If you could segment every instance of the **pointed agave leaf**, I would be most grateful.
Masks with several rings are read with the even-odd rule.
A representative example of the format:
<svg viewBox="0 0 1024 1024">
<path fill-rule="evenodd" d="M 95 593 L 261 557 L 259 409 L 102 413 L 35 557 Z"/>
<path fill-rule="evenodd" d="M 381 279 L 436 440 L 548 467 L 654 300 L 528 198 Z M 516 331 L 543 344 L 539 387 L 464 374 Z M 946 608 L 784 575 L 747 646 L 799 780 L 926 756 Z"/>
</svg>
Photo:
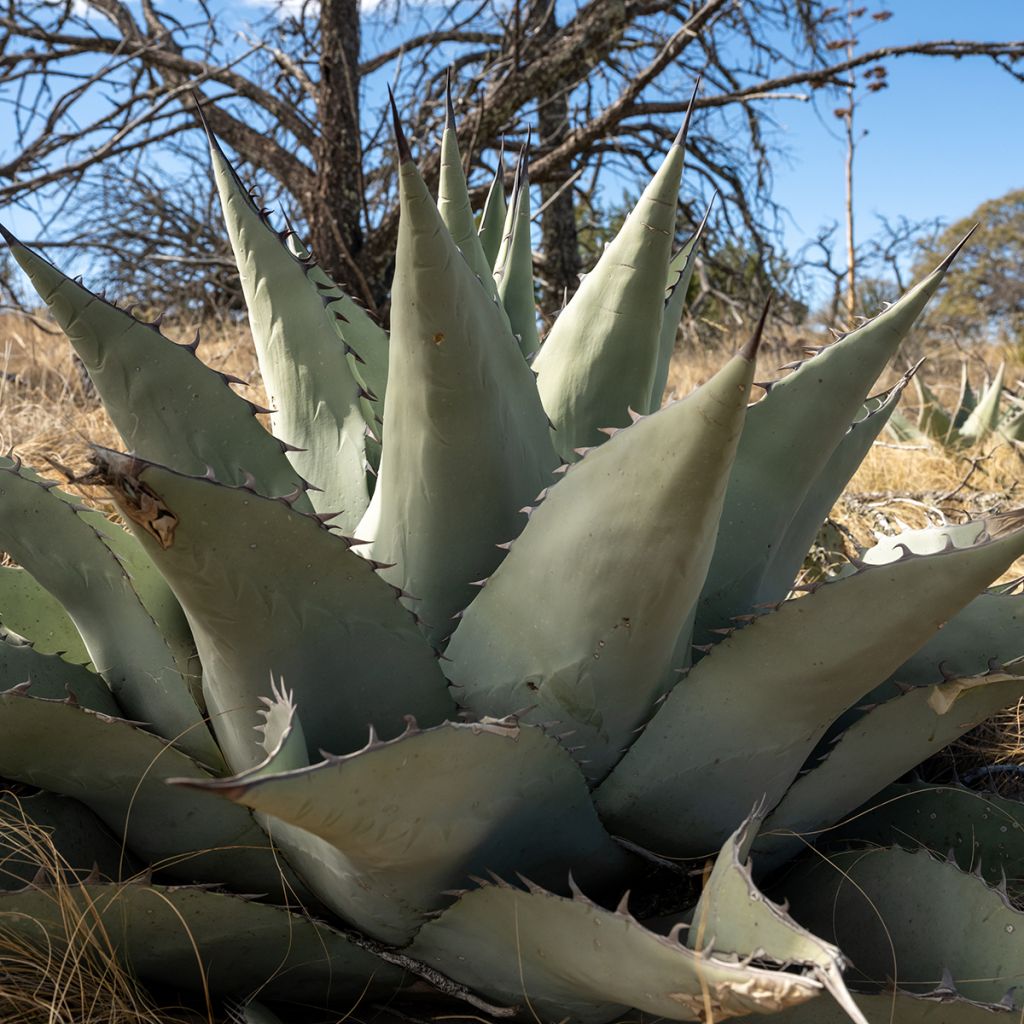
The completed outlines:
<svg viewBox="0 0 1024 1024">
<path fill-rule="evenodd" d="M 7 690 L 30 683 L 33 696 L 62 700 L 70 696 L 84 707 L 112 716 L 119 716 L 121 711 L 103 680 L 95 673 L 82 666 L 67 662 L 59 655 L 41 653 L 28 643 L 8 637 L 0 637 L 0 690 Z"/>
<path fill-rule="evenodd" d="M 467 183 L 459 150 L 457 132 L 449 93 L 448 102 L 448 111 L 441 143 L 441 161 L 437 204 L 440 217 L 469 266 L 492 298 L 497 295 L 491 273 L 492 263 L 485 254 L 481 239 L 478 234 L 471 206 Z"/>
<path fill-rule="evenodd" d="M 855 996 L 855 1002 L 870 1024 L 1002 1024 L 1018 1024 L 1020 1012 L 1012 998 L 995 1004 L 972 1001 L 940 986 L 931 992 L 922 994 L 910 993 L 900 990 L 871 995 L 859 994 Z M 838 1006 L 822 1005 L 820 1001 L 787 1010 L 775 1018 L 778 1024 L 847 1024 L 848 1018 Z"/>
<path fill-rule="evenodd" d="M 124 565 L 97 530 L 96 513 L 82 510 L 30 471 L 7 459 L 0 459 L 0 545 L 62 604 L 82 637 L 90 658 L 125 714 L 146 724 L 190 754 L 215 767 L 221 764 L 220 755 L 191 695 L 184 650 L 166 639 L 138 594 Z"/>
<path fill-rule="evenodd" d="M 846 961 L 838 947 L 824 941 L 802 927 L 790 917 L 786 909 L 763 896 L 756 886 L 750 872 L 745 851 L 754 835 L 757 819 L 748 819 L 725 843 L 706 882 L 687 934 L 687 946 L 700 951 L 710 941 L 717 954 L 732 953 L 741 957 L 757 949 L 759 958 L 782 964 L 796 964 L 821 983 L 855 1024 L 868 1024 L 845 987 L 842 976 Z"/>
<path fill-rule="evenodd" d="M 137 538 L 125 528 L 115 523 L 95 509 L 80 513 L 96 531 L 124 568 L 139 599 L 151 616 L 173 654 L 176 664 L 184 667 L 183 674 L 193 699 L 201 710 L 206 711 L 202 693 L 202 671 L 186 616 L 171 589 Z M 72 497 L 54 488 L 53 493 L 73 502 Z"/>
<path fill-rule="evenodd" d="M 921 433 L 915 425 L 905 416 L 897 410 L 891 413 L 887 425 L 887 433 L 901 444 L 915 444 L 927 442 L 927 436 Z"/>
<path fill-rule="evenodd" d="M 947 622 L 936 634 L 893 673 L 892 681 L 915 685 L 940 682 L 944 677 L 974 675 L 985 671 L 991 662 L 1004 664 L 1024 656 L 1024 594 L 1004 593 L 990 591 L 978 596 Z"/>
<path fill-rule="evenodd" d="M 2 566 L 0 570 L 0 627 L 31 642 L 38 654 L 61 654 L 64 660 L 73 664 L 83 665 L 89 662 L 89 654 L 73 622 L 58 601 L 25 570 L 16 566 Z"/>
<path fill-rule="evenodd" d="M 823 522 L 870 450 L 874 441 L 889 421 L 906 386 L 913 374 L 913 369 L 886 392 L 868 399 L 807 492 L 802 503 L 795 513 L 764 574 L 758 597 L 758 603 L 774 603 L 786 597 Z"/>
<path fill-rule="evenodd" d="M 394 944 L 408 941 L 429 912 L 448 904 L 445 891 L 468 884 L 471 874 L 525 872 L 550 884 L 563 884 L 568 866 L 595 880 L 624 865 L 625 857 L 600 825 L 579 769 L 551 736 L 511 720 L 486 720 L 470 724 L 449 723 L 423 732 L 413 724 L 401 737 L 383 744 L 372 737 L 365 749 L 298 770 L 267 775 L 262 769 L 234 778 L 184 783 L 224 796 L 271 818 L 267 829 L 301 872 L 303 859 L 320 849 L 313 836 L 331 847 L 348 885 L 321 889 L 308 875 L 307 880 L 332 908 L 367 932 Z M 294 828 L 282 832 L 276 827 L 278 819 Z"/>
<path fill-rule="evenodd" d="M 412 956 L 495 999 L 527 1006 L 539 1020 L 569 1020 L 583 1024 L 600 1024 L 620 1018 L 629 1006 L 660 1019 L 723 1021 L 737 1015 L 774 1013 L 812 998 L 823 990 L 819 982 L 800 973 L 749 966 L 748 961 L 707 951 L 697 953 L 670 937 L 647 930 L 623 908 L 613 913 L 595 904 L 576 890 L 573 899 L 556 896 L 536 886 L 525 891 L 506 885 L 489 885 L 463 894 L 453 906 L 423 927 L 409 951 Z"/>
<path fill-rule="evenodd" d="M 685 155 L 681 138 L 670 149 L 662 165 L 621 228 L 553 325 L 534 363 L 541 398 L 555 429 L 555 441 L 559 454 L 567 461 L 575 460 L 574 448 L 599 444 L 603 439 L 599 429 L 629 424 L 628 409 L 643 410 L 649 408 L 659 360 L 665 305 L 665 269 L 670 261 L 678 194 Z"/>
<path fill-rule="evenodd" d="M 228 1017 L 230 1024 L 285 1024 L 280 1018 L 261 1003 L 255 1001 L 251 1001 L 237 1008 L 236 1015 Z"/>
<path fill-rule="evenodd" d="M 1024 877 L 1024 802 L 955 785 L 936 785 L 914 782 L 895 784 L 884 789 L 835 826 L 822 832 L 817 838 L 819 847 L 855 842 L 912 849 L 924 847 L 941 856 L 952 855 L 963 870 L 977 872 L 992 885 L 1000 885 L 1005 877 L 1018 885 Z"/>
<path fill-rule="evenodd" d="M 349 550 L 351 542 L 329 531 L 315 516 L 295 512 L 286 501 L 264 498 L 245 488 L 230 488 L 204 478 L 185 477 L 159 466 L 103 449 L 95 449 L 95 481 L 105 484 L 188 614 L 204 669 L 203 686 L 212 724 L 229 765 L 237 772 L 253 766 L 264 757 L 254 729 L 262 723 L 260 697 L 271 696 L 271 680 L 283 679 L 296 696 L 310 749 L 356 747 L 370 721 L 383 733 L 399 729 L 405 714 L 416 714 L 429 724 L 443 720 L 452 709 L 434 654 L 392 588 L 377 576 L 374 565 Z M 144 508 L 158 508 L 164 542 L 146 530 Z"/>
<path fill-rule="evenodd" d="M 811 859 L 785 876 L 778 886 L 790 901 L 793 915 L 812 930 L 840 944 L 853 962 L 849 982 L 876 991 L 891 980 L 907 991 L 925 993 L 939 986 L 968 999 L 995 1004 L 1024 981 L 1024 913 L 1012 907 L 1004 893 L 989 888 L 981 879 L 961 871 L 955 864 L 938 860 L 925 850 L 911 853 L 898 848 L 854 850 Z"/>
<path fill-rule="evenodd" d="M 710 205 L 697 230 L 672 258 L 669 264 L 668 287 L 659 342 L 659 354 L 650 396 L 645 412 L 654 412 L 661 406 L 667 383 L 672 357 L 689 287 L 699 254 L 699 245 L 711 209 Z"/>
<path fill-rule="evenodd" d="M 378 428 L 381 422 L 388 375 L 388 334 L 367 312 L 361 305 L 351 298 L 315 260 L 297 234 L 289 226 L 285 240 L 289 250 L 307 267 L 307 276 L 317 286 L 324 304 L 334 315 L 334 325 L 346 348 L 350 368 L 357 381 L 371 393 L 363 398 L 369 405 Z"/>
<path fill-rule="evenodd" d="M 959 429 L 966 421 L 977 406 L 978 400 L 969 382 L 967 361 L 965 359 L 961 366 L 961 384 L 954 417 L 954 426 Z"/>
<path fill-rule="evenodd" d="M 0 891 L 23 888 L 35 878 L 41 867 L 54 871 L 60 868 L 80 878 L 97 869 L 106 878 L 117 878 L 127 866 L 122 844 L 92 811 L 75 799 L 39 791 L 29 796 L 19 796 L 10 790 L 0 790 Z M 128 861 L 128 871 L 134 870 L 134 864 Z"/>
<path fill-rule="evenodd" d="M 488 191 L 480 221 L 478 234 L 483 252 L 490 268 L 494 268 L 503 235 L 503 230 L 507 212 L 507 206 L 504 188 L 504 164 L 502 147 L 493 179 Z"/>
<path fill-rule="evenodd" d="M 365 470 L 365 420 L 359 403 L 360 388 L 353 376 L 335 324 L 335 314 L 327 305 L 305 262 L 294 256 L 253 202 L 212 134 L 209 135 L 211 158 L 225 220 L 238 268 L 261 372 L 272 409 L 271 422 L 274 432 L 289 444 L 304 450 L 288 452 L 288 458 L 300 475 L 320 489 L 310 494 L 316 511 L 341 513 L 338 524 L 351 531 L 359 521 L 369 502 Z"/>
<path fill-rule="evenodd" d="M 248 470 L 263 493 L 281 495 L 300 490 L 299 506 L 310 508 L 304 482 L 287 461 L 281 442 L 268 433 L 255 417 L 255 406 L 232 391 L 225 376 L 203 365 L 190 346 L 176 344 L 162 335 L 156 323 L 143 323 L 64 275 L 48 262 L 0 228 L 21 267 L 82 360 L 112 420 L 128 448 L 171 465 L 182 472 L 201 474 L 210 466 L 220 479 L 241 484 Z"/>
<path fill-rule="evenodd" d="M 789 376 L 772 384 L 766 396 L 750 410 L 727 494 L 715 556 L 710 569 L 698 613 L 695 636 L 701 644 L 715 639 L 710 630 L 729 626 L 732 616 L 749 613 L 756 601 L 766 571 L 809 492 L 858 413 L 868 392 L 937 288 L 958 250 L 959 245 L 928 277 L 868 323 L 804 363 Z"/>
<path fill-rule="evenodd" d="M 525 148 L 517 165 L 511 201 L 507 211 L 501 244 L 494 265 L 493 278 L 496 290 L 524 356 L 531 357 L 540 347 L 534 289 L 532 256 L 530 186 Z"/>
<path fill-rule="evenodd" d="M 758 845 L 758 863 L 768 867 L 799 851 L 805 843 L 795 836 L 805 836 L 812 841 L 820 831 L 853 811 L 866 800 L 996 712 L 1024 697 L 1024 672 L 1018 664 L 981 676 L 952 680 L 933 686 L 920 686 L 867 712 L 842 734 L 826 758 L 797 779 L 765 824 Z"/>
<path fill-rule="evenodd" d="M 996 587 L 976 598 L 957 613 L 886 680 L 870 691 L 861 703 L 871 705 L 895 698 L 909 685 L 933 683 L 953 677 L 977 675 L 986 671 L 994 663 L 1008 663 L 1024 653 L 1024 646 L 1016 628 L 1018 601 L 994 602 L 1005 588 Z M 981 529 L 979 521 L 955 526 L 947 524 L 919 529 L 905 529 L 894 535 L 876 537 L 876 543 L 860 555 L 866 564 L 884 564 L 908 550 L 916 554 L 932 554 L 946 549 L 950 543 L 950 533 L 957 534 L 969 542 Z M 834 736 L 844 730 L 861 715 L 859 708 L 849 708 L 829 730 Z"/>
<path fill-rule="evenodd" d="M 722 501 L 753 378 L 753 352 L 739 354 L 695 394 L 625 428 L 570 469 L 532 512 L 528 523 L 506 558 L 464 614 L 448 648 L 446 670 L 464 704 L 483 714 L 508 714 L 525 707 L 527 721 L 552 719 L 571 729 L 588 777 L 599 780 L 613 766 L 657 700 L 674 683 L 678 640 L 701 587 L 714 544 Z"/>
<path fill-rule="evenodd" d="M 976 443 L 981 440 L 995 429 L 1000 419 L 1000 406 L 1005 374 L 1005 362 L 1000 364 L 995 376 L 981 395 L 976 406 L 959 429 L 960 436 L 968 443 Z"/>
<path fill-rule="evenodd" d="M 919 406 L 917 427 L 921 434 L 945 445 L 955 443 L 957 432 L 954 415 L 950 415 L 942 406 L 937 397 L 920 376 L 916 376 L 914 380 Z M 966 385 L 966 376 L 962 380 L 961 403 L 963 396 L 963 389 Z"/>
<path fill-rule="evenodd" d="M 201 667 L 195 654 L 195 647 L 187 621 L 181 608 L 169 587 L 135 536 L 97 510 L 82 507 L 74 496 L 53 486 L 23 464 L 20 470 L 21 475 L 38 482 L 48 488 L 50 494 L 60 498 L 76 508 L 81 519 L 94 529 L 98 536 L 120 563 L 142 605 L 150 615 L 167 644 L 189 687 L 190 693 L 202 709 Z"/>
<path fill-rule="evenodd" d="M 368 431 L 365 440 L 366 452 L 374 472 L 378 466 L 388 370 L 388 334 L 316 262 L 295 233 L 289 229 L 286 242 L 290 251 L 304 264 L 308 278 L 316 285 L 323 305 L 332 315 L 333 325 L 345 349 L 348 368 L 359 387 L 359 406 Z"/>
<path fill-rule="evenodd" d="M 282 892 L 282 870 L 263 832 L 243 808 L 218 804 L 191 790 L 166 786 L 168 777 L 213 778 L 206 770 L 162 739 L 139 729 L 135 723 L 101 714 L 69 702 L 35 698 L 18 689 L 0 693 L 0 776 L 78 800 L 90 809 L 145 862 L 177 879 L 220 882 L 226 878 L 250 892 Z"/>
<path fill-rule="evenodd" d="M 557 463 L 533 377 L 501 313 L 457 251 L 414 164 L 407 158 L 401 165 L 401 214 L 393 295 L 390 381 L 385 413 L 387 443 L 371 508 L 357 535 L 373 539 L 372 558 L 395 565 L 383 575 L 419 600 L 415 607 L 436 642 L 450 633 L 452 616 L 468 604 L 474 592 L 471 583 L 491 574 L 501 557 L 495 545 L 507 540 L 522 528 L 518 510 L 546 486 Z"/>
<path fill-rule="evenodd" d="M 139 884 L 89 883 L 55 890 L 34 886 L 0 895 L 0 932 L 58 951 L 70 947 L 72 959 L 87 958 L 92 948 L 107 956 L 113 951 L 141 980 L 205 994 L 248 998 L 257 989 L 263 998 L 298 1000 L 307 1006 L 349 1005 L 369 988 L 392 992 L 402 983 L 402 974 L 353 942 L 347 935 L 308 916 L 235 895 L 188 887 L 168 887 Z"/>
<path fill-rule="evenodd" d="M 720 843 L 755 802 L 764 799 L 769 810 L 777 804 L 832 721 L 891 672 L 979 590 L 1024 552 L 1024 512 L 1013 512 L 949 530 L 950 549 L 924 558 L 909 552 L 886 565 L 868 566 L 759 618 L 723 641 L 678 684 L 597 794 L 598 809 L 615 834 L 672 855 L 704 855 Z"/>
</svg>

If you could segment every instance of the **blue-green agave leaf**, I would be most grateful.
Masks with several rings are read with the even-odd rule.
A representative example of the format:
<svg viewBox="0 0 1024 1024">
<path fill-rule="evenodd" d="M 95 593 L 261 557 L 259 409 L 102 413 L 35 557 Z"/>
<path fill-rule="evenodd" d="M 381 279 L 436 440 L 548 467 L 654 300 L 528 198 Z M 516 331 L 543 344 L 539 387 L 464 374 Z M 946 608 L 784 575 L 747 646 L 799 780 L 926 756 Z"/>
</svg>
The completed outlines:
<svg viewBox="0 0 1024 1024">
<path fill-rule="evenodd" d="M 994 430 L 1000 421 L 1000 406 L 1005 374 L 1005 361 L 999 367 L 994 377 L 979 397 L 977 404 L 959 428 L 959 434 L 967 444 L 977 443 Z"/>
<path fill-rule="evenodd" d="M 792 915 L 817 933 L 839 944 L 852 960 L 849 982 L 868 991 L 878 991 L 893 982 L 910 992 L 924 993 L 941 987 L 970 1000 L 998 1004 L 1024 981 L 1024 913 L 1012 907 L 1005 893 L 923 850 L 912 853 L 898 848 L 872 848 L 810 857 L 777 885 L 790 901 Z"/>
<path fill-rule="evenodd" d="M 868 453 L 878 435 L 889 421 L 903 392 L 920 363 L 918 363 L 890 389 L 867 400 L 826 463 L 812 483 L 786 530 L 764 574 L 758 597 L 759 602 L 774 603 L 786 597 L 823 522 Z"/>
<path fill-rule="evenodd" d="M 757 618 L 725 639 L 677 685 L 597 794 L 598 810 L 614 832 L 665 854 L 701 857 L 717 847 L 756 802 L 763 800 L 770 811 L 779 801 L 828 727 L 843 711 L 889 674 L 974 595 L 1024 552 L 1024 512 L 1017 511 L 947 529 L 948 549 L 926 557 L 907 551 L 893 561 L 864 568 Z"/>
<path fill-rule="evenodd" d="M 220 755 L 190 691 L 188 650 L 164 635 L 150 610 L 144 604 L 125 565 L 104 539 L 98 514 L 79 508 L 47 482 L 10 459 L 0 459 L 0 545 L 62 604 L 82 637 L 90 658 L 125 714 L 145 723 L 190 754 L 215 767 L 221 764 Z"/>
<path fill-rule="evenodd" d="M 918 403 L 917 431 L 921 438 L 930 438 L 942 444 L 956 444 L 957 426 L 956 421 L 960 416 L 964 394 L 968 388 L 965 363 L 962 367 L 961 396 L 954 414 L 948 413 L 942 406 L 937 397 L 920 376 L 915 378 L 915 387 Z M 965 420 L 968 414 L 965 410 L 961 416 Z"/>
<path fill-rule="evenodd" d="M 2 566 L 0 570 L 0 628 L 31 642 L 36 651 L 41 654 L 61 654 L 65 661 L 82 666 L 89 662 L 89 656 L 84 643 L 73 622 L 58 601 L 27 572 L 19 566 Z"/>
<path fill-rule="evenodd" d="M 670 366 L 690 284 L 699 254 L 699 246 L 711 209 L 710 204 L 696 232 L 689 238 L 672 258 L 669 263 L 667 292 L 659 341 L 659 353 L 650 398 L 645 411 L 654 412 L 661 406 L 666 389 Z"/>
<path fill-rule="evenodd" d="M 507 212 L 507 205 L 504 187 L 504 146 L 502 145 L 495 173 L 488 191 L 481 217 L 478 232 L 481 246 L 489 267 L 494 268 L 503 235 L 503 230 Z"/>
<path fill-rule="evenodd" d="M 518 161 L 511 201 L 506 216 L 501 244 L 494 264 L 493 277 L 497 293 L 524 356 L 531 358 L 540 346 L 535 301 L 532 258 L 530 186 L 525 148 Z"/>
<path fill-rule="evenodd" d="M 750 410 L 727 494 L 717 545 L 698 613 L 695 635 L 702 644 L 714 640 L 713 629 L 728 627 L 733 616 L 750 613 L 757 601 L 766 572 L 801 506 L 861 408 L 867 394 L 938 287 L 965 238 L 930 275 L 868 323 L 800 365 L 792 374 L 771 384 L 765 397 Z"/>
<path fill-rule="evenodd" d="M 125 857 L 123 845 L 92 811 L 75 799 L 41 791 L 28 795 L 20 795 L 7 788 L 0 791 L 0 891 L 22 888 L 36 878 L 41 868 L 52 873 L 64 870 L 81 879 L 95 873 L 110 879 L 135 871 L 134 861 Z"/>
<path fill-rule="evenodd" d="M 603 909 L 574 888 L 573 898 L 558 897 L 531 883 L 527 891 L 500 883 L 464 893 L 454 905 L 423 927 L 408 952 L 418 959 L 490 997 L 525 1007 L 540 1019 L 597 1024 L 619 1019 L 631 1008 L 658 1018 L 681 1021 L 720 1020 L 751 1014 L 770 1014 L 812 998 L 822 992 L 822 984 L 807 973 L 755 965 L 711 948 L 696 952 L 679 943 L 677 929 L 667 936 L 648 930 L 629 913 L 625 899 L 614 912 Z"/>
<path fill-rule="evenodd" d="M 471 601 L 474 582 L 491 574 L 501 557 L 496 545 L 517 533 L 522 523 L 518 511 L 549 483 L 557 461 L 532 374 L 512 336 L 503 313 L 488 296 L 454 244 L 414 163 L 406 158 L 400 168 L 401 212 L 393 296 L 390 380 L 385 412 L 386 445 L 373 501 L 357 536 L 372 541 L 372 558 L 395 565 L 383 575 L 417 599 L 415 607 L 435 642 L 445 638 L 453 627 L 452 617 Z"/>
<path fill-rule="evenodd" d="M 167 778 L 213 779 L 205 769 L 164 740 L 138 728 L 138 724 L 92 711 L 73 702 L 32 697 L 31 687 L 17 687 L 0 694 L 0 776 L 79 800 L 96 814 L 116 835 L 123 837 L 126 849 L 170 877 L 191 881 L 221 882 L 225 879 L 249 892 L 283 892 L 283 869 L 264 834 L 244 808 L 215 803 L 189 789 L 167 787 Z"/>
<path fill-rule="evenodd" d="M 87 883 L 55 890 L 42 885 L 0 894 L 0 931 L 74 958 L 87 956 L 90 949 L 116 954 L 143 981 L 199 993 L 248 999 L 257 991 L 263 998 L 301 1001 L 306 1007 L 347 1006 L 370 992 L 392 993 L 402 984 L 403 974 L 354 942 L 348 935 L 303 913 L 204 888 L 154 886 L 146 884 Z"/>
<path fill-rule="evenodd" d="M 313 877 L 303 876 L 328 905 L 366 931 L 389 942 L 407 942 L 428 914 L 448 904 L 445 891 L 467 884 L 471 876 L 489 871 L 526 873 L 556 887 L 564 884 L 567 867 L 588 881 L 606 877 L 625 865 L 625 855 L 600 826 L 580 771 L 556 740 L 538 729 L 508 719 L 444 725 L 421 731 L 412 720 L 403 736 L 381 743 L 373 734 L 364 749 L 307 767 L 271 772 L 272 763 L 231 779 L 187 780 L 182 784 L 216 793 L 270 818 L 266 827 L 299 870 L 323 848 L 316 837 L 333 850 L 336 876 L 345 876 L 347 885 L 320 889 Z M 279 830 L 278 821 L 293 827 Z"/>
<path fill-rule="evenodd" d="M 934 686 L 919 686 L 870 710 L 842 733 L 826 757 L 797 779 L 766 822 L 758 846 L 760 863 L 769 866 L 798 852 L 806 839 L 813 841 L 823 829 L 849 814 L 872 796 L 1002 708 L 1012 705 L 1024 695 L 1024 670 L 1019 663 L 979 676 L 952 679 Z"/>
<path fill-rule="evenodd" d="M 121 716 L 121 711 L 106 684 L 100 676 L 81 665 L 70 663 L 57 654 L 44 654 L 29 643 L 6 636 L 0 638 L 0 690 L 7 690 L 26 684 L 31 684 L 33 696 L 62 700 L 70 696 L 84 707 L 112 716 Z"/>
<path fill-rule="evenodd" d="M 530 513 L 529 522 L 505 559 L 464 614 L 448 648 L 446 669 L 461 702 L 481 714 L 504 715 L 523 709 L 527 721 L 555 720 L 572 733 L 589 778 L 602 779 L 675 680 L 680 635 L 699 593 L 713 549 L 722 501 L 751 386 L 759 327 L 750 346 L 693 395 L 627 427 L 573 466 Z"/>
<path fill-rule="evenodd" d="M 984 793 L 955 784 L 934 785 L 921 782 L 909 782 L 888 786 L 832 827 L 811 838 L 827 847 L 855 842 L 886 846 L 898 845 L 908 849 L 923 847 L 943 856 L 951 854 L 963 870 L 978 872 L 989 884 L 998 885 L 1005 879 L 1018 891 L 1024 880 L 1024 802 L 990 793 Z"/>
<path fill-rule="evenodd" d="M 477 231 L 458 142 L 456 124 L 449 91 L 447 99 L 447 113 L 441 145 L 441 161 L 439 179 L 437 207 L 441 219 L 469 266 L 492 298 L 497 296 L 492 274 L 492 262 L 485 253 L 481 238 Z"/>
<path fill-rule="evenodd" d="M 702 951 L 710 942 L 717 953 L 732 953 L 740 957 L 758 949 L 758 957 L 782 964 L 794 964 L 819 981 L 856 1024 L 868 1024 L 844 984 L 842 974 L 848 963 L 839 948 L 820 939 L 793 920 L 785 907 L 774 903 L 760 892 L 754 882 L 748 862 L 747 850 L 756 832 L 758 820 L 752 816 L 725 843 L 704 886 L 687 933 L 687 946 Z"/>
<path fill-rule="evenodd" d="M 373 474 L 378 470 L 383 426 L 383 412 L 387 381 L 389 353 L 388 334 L 312 258 L 312 254 L 289 226 L 285 241 L 290 251 L 305 265 L 308 277 L 316 285 L 323 303 L 333 315 L 333 324 L 345 349 L 349 370 L 359 387 L 359 405 L 366 426 L 365 451 Z"/>
<path fill-rule="evenodd" d="M 414 714 L 430 725 L 450 717 L 452 705 L 435 656 L 395 589 L 378 577 L 374 564 L 350 551 L 352 541 L 329 530 L 316 516 L 296 512 L 286 500 L 265 498 L 248 489 L 227 487 L 207 478 L 186 477 L 157 465 L 103 449 L 94 449 L 95 480 L 105 485 L 173 590 L 190 620 L 203 667 L 203 687 L 211 722 L 229 765 L 237 772 L 252 767 L 264 757 L 254 728 L 260 725 L 261 698 L 272 696 L 271 682 L 281 678 L 297 697 L 310 750 L 356 747 L 370 722 L 384 735 L 400 731 L 406 714 Z"/>
<path fill-rule="evenodd" d="M 309 493 L 315 511 L 339 513 L 339 525 L 352 531 L 370 502 L 366 476 L 365 436 L 366 422 L 360 403 L 361 389 L 352 373 L 349 354 L 339 335 L 333 306 L 328 300 L 332 292 L 309 274 L 311 259 L 301 260 L 269 225 L 266 214 L 255 205 L 211 132 L 209 139 L 212 164 L 230 240 L 238 267 L 261 373 L 272 409 L 271 423 L 273 431 L 295 449 L 287 454 L 296 471 L 318 489 Z"/>
<path fill-rule="evenodd" d="M 978 596 L 947 622 L 936 634 L 893 673 L 892 681 L 915 685 L 935 683 L 949 677 L 975 675 L 985 671 L 992 662 L 1004 664 L 1024 656 L 1024 593 L 1005 593 L 994 589 Z M 895 695 L 895 688 L 888 692 Z"/>
<path fill-rule="evenodd" d="M 285 456 L 286 445 L 269 434 L 256 418 L 257 407 L 233 392 L 228 382 L 234 379 L 206 367 L 195 355 L 195 345 L 177 345 L 161 334 L 158 322 L 144 323 L 78 284 L 1 228 L 14 256 L 81 358 L 113 422 L 128 447 L 186 473 L 202 474 L 209 466 L 221 480 L 241 484 L 250 473 L 262 494 L 281 495 L 299 491 L 299 507 L 310 508 L 306 485 Z"/>
<path fill-rule="evenodd" d="M 628 425 L 630 410 L 642 411 L 649 408 L 659 362 L 665 307 L 665 275 L 670 259 L 684 155 L 685 124 L 661 166 L 621 228 L 553 325 L 534 363 L 541 398 L 555 429 L 555 444 L 563 460 L 574 461 L 578 447 L 598 445 L 603 439 L 600 429 Z"/>
</svg>

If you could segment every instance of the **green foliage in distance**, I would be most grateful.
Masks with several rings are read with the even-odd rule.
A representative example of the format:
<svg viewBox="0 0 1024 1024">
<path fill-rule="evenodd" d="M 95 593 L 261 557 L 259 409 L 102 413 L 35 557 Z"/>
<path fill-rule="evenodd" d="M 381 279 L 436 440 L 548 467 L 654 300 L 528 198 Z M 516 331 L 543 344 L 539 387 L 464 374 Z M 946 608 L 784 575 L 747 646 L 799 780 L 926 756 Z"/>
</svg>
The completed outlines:
<svg viewBox="0 0 1024 1024">
<path fill-rule="evenodd" d="M 928 315 L 926 323 L 930 330 L 941 333 L 951 332 L 958 340 L 990 340 L 1019 345 L 1024 344 L 1024 189 L 1018 189 L 982 203 L 967 216 L 952 224 L 934 239 L 922 243 L 913 271 L 915 277 L 923 276 L 938 254 L 977 225 L 970 248 L 966 251 L 959 272 L 949 279 Z"/>
</svg>

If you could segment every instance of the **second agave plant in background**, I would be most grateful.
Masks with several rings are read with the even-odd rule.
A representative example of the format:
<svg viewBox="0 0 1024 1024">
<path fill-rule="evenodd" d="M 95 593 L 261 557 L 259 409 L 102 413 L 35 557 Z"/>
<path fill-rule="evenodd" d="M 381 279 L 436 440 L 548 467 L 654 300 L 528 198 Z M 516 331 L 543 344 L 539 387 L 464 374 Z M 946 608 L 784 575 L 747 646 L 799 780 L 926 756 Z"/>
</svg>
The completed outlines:
<svg viewBox="0 0 1024 1024">
<path fill-rule="evenodd" d="M 896 411 L 890 419 L 888 430 L 898 441 L 932 443 L 954 450 L 976 445 L 994 437 L 1014 442 L 1024 441 L 1024 401 L 1005 390 L 1005 363 L 1000 365 L 995 374 L 987 379 L 977 396 L 968 379 L 968 368 L 966 360 L 961 363 L 961 380 L 957 399 L 952 411 L 946 410 L 931 388 L 917 375 L 914 379 L 918 402 L 918 412 L 916 423 Z"/>
</svg>

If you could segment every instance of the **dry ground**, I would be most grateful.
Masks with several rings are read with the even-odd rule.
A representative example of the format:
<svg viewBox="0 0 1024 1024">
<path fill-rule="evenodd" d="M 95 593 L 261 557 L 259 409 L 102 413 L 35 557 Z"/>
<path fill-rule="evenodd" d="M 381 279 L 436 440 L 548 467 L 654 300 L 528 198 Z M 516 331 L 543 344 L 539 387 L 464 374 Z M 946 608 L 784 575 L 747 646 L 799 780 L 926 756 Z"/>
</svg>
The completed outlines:
<svg viewBox="0 0 1024 1024">
<path fill-rule="evenodd" d="M 78 470 L 86 469 L 87 441 L 121 448 L 119 437 L 99 402 L 93 397 L 72 360 L 72 351 L 63 334 L 44 320 L 34 321 L 13 314 L 0 317 L 0 421 L 0 444 L 5 450 L 13 446 L 26 462 L 45 471 L 47 456 Z M 204 362 L 219 370 L 228 370 L 252 384 L 239 390 L 258 404 L 265 402 L 248 327 L 218 324 L 202 328 L 199 353 Z M 162 330 L 175 341 L 188 342 L 194 337 L 195 325 L 169 324 Z"/>
</svg>

